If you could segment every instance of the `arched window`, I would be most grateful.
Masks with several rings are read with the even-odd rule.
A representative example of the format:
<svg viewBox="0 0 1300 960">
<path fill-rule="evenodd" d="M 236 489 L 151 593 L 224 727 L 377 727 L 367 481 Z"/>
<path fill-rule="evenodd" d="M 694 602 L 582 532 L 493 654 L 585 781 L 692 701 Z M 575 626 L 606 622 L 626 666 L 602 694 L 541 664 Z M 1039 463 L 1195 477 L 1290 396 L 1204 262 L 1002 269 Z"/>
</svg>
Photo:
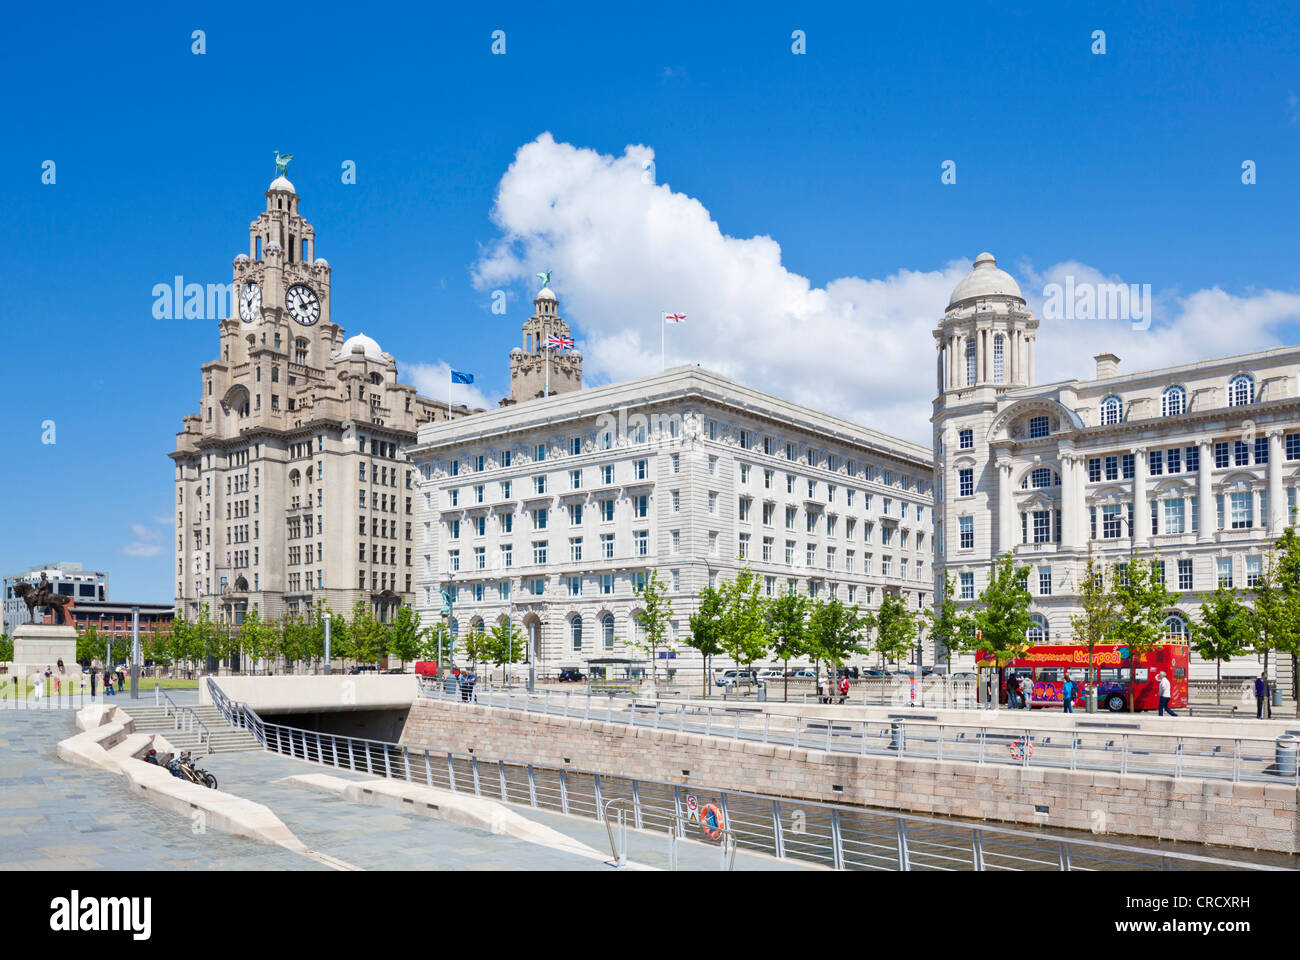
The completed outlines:
<svg viewBox="0 0 1300 960">
<path fill-rule="evenodd" d="M 1108 425 L 1117 424 L 1121 421 L 1122 403 L 1118 397 L 1114 396 L 1109 396 L 1104 399 L 1101 404 L 1101 416 L 1100 421 L 1101 425 Z"/>
<path fill-rule="evenodd" d="M 611 652 L 614 648 L 614 641 L 615 621 L 612 613 L 605 613 L 602 618 L 602 634 L 604 649 Z"/>
<path fill-rule="evenodd" d="M 1171 386 L 1166 389 L 1162 396 L 1162 417 L 1177 416 L 1183 414 L 1186 408 L 1186 391 L 1180 386 Z"/>
<path fill-rule="evenodd" d="M 1164 636 L 1166 640 L 1184 643 L 1188 641 L 1188 628 L 1186 620 L 1179 614 L 1173 612 L 1164 620 Z"/>
<path fill-rule="evenodd" d="M 470 628 L 472 634 L 480 635 L 484 633 L 484 622 L 481 617 L 476 616 L 471 621 Z"/>
<path fill-rule="evenodd" d="M 646 630 L 642 611 L 636 611 L 631 616 L 634 637 L 638 644 L 643 644 L 645 641 Z"/>
<path fill-rule="evenodd" d="M 1031 644 L 1044 644 L 1049 642 L 1049 630 L 1047 622 L 1044 617 L 1038 614 L 1032 614 L 1031 617 L 1032 622 L 1026 633 L 1026 640 Z"/>
<path fill-rule="evenodd" d="M 581 652 L 583 645 L 583 621 L 581 616 L 575 615 L 570 621 L 572 645 L 573 652 Z"/>
<path fill-rule="evenodd" d="M 1238 375 L 1230 380 L 1228 388 L 1228 398 L 1229 406 L 1238 406 L 1254 404 L 1254 383 L 1252 377 L 1245 375 Z"/>
<path fill-rule="evenodd" d="M 1031 473 L 1029 478 L 1031 486 L 1035 489 L 1040 489 L 1050 487 L 1055 485 L 1059 485 L 1059 480 L 1055 474 L 1050 468 L 1042 467 L 1034 469 Z"/>
<path fill-rule="evenodd" d="M 290 472 L 289 479 L 292 487 L 297 488 L 300 484 L 300 472 L 296 469 Z"/>
<path fill-rule="evenodd" d="M 295 363 L 306 366 L 308 358 L 308 341 L 304 338 L 295 338 Z"/>
<path fill-rule="evenodd" d="M 973 340 L 966 343 L 965 350 L 966 372 L 966 385 L 968 386 L 976 384 L 976 346 Z"/>
<path fill-rule="evenodd" d="M 995 382 L 1000 383 L 1004 382 L 1004 338 L 1001 334 L 994 337 L 993 346 L 993 361 L 994 369 L 993 378 Z"/>
</svg>

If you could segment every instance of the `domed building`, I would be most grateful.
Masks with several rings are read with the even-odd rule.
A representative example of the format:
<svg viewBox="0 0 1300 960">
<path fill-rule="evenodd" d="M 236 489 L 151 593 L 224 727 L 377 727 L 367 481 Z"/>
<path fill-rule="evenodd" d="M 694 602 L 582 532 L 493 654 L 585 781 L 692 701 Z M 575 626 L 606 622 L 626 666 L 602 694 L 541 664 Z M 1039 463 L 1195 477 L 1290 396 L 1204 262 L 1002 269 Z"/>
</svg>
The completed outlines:
<svg viewBox="0 0 1300 960">
<path fill-rule="evenodd" d="M 413 541 L 412 472 L 403 452 L 422 423 L 460 418 L 476 411 L 419 395 L 413 386 L 399 382 L 396 360 L 363 332 L 347 338 L 331 312 L 331 268 L 326 259 L 314 256 L 314 228 L 299 214 L 297 189 L 282 175 L 267 187 L 265 209 L 249 227 L 249 249 L 233 258 L 233 309 L 219 324 L 219 357 L 201 366 L 199 413 L 186 416 L 173 453 L 177 501 L 176 610 L 191 620 L 205 604 L 215 621 L 236 624 L 254 609 L 265 619 L 308 614 L 325 602 L 333 611 L 350 611 L 357 600 L 365 601 L 379 619 L 390 620 L 400 603 L 410 603 Z"/>
<path fill-rule="evenodd" d="M 935 331 L 937 392 L 932 416 L 935 457 L 935 587 L 951 574 L 959 603 L 977 602 L 998 557 L 1009 552 L 1018 567 L 1028 567 L 1033 623 L 1026 639 L 1033 643 L 1072 642 L 1071 619 L 1081 613 L 1078 588 L 1089 556 L 1113 565 L 1136 555 L 1162 564 L 1167 587 L 1179 597 L 1164 614 L 1165 637 L 1184 643 L 1201 603 L 1221 583 L 1249 590 L 1262 572 L 1270 545 L 1294 516 L 1300 479 L 1300 348 L 1287 348 L 1124 374 L 1114 353 L 1096 355 L 1094 377 L 1037 384 L 1035 347 L 1039 325 L 1015 280 L 984 252 L 956 286 Z M 1079 317 L 1067 306 L 1061 323 L 1086 322 L 1103 309 L 1126 308 L 1137 292 L 1115 285 L 1077 285 L 1070 279 L 1065 295 L 1091 307 Z M 1254 656 L 1225 663 L 1224 676 L 1259 675 Z M 1292 662 L 1271 658 L 1283 688 L 1292 688 Z M 1192 655 L 1192 677 L 1212 680 L 1215 668 Z M 1063 292 L 1049 287 L 1044 296 L 1054 311 Z"/>
</svg>

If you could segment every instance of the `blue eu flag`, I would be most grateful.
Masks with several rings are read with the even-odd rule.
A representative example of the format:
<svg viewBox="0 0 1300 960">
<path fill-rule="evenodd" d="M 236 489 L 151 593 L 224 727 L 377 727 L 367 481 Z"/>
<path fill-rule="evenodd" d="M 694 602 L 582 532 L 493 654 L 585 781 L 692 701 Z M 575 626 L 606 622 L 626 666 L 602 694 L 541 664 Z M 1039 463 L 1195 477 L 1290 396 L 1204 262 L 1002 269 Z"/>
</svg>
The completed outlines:
<svg viewBox="0 0 1300 960">
<path fill-rule="evenodd" d="M 457 371 L 453 369 L 450 371 L 452 383 L 471 384 L 474 382 L 473 374 Z"/>
</svg>

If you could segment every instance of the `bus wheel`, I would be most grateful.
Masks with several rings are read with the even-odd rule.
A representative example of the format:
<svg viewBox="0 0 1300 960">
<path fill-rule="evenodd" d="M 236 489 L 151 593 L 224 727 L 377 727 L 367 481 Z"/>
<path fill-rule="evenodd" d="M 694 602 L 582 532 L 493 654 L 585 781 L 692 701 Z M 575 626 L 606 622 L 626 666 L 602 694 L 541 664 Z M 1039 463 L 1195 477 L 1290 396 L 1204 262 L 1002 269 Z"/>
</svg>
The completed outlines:
<svg viewBox="0 0 1300 960">
<path fill-rule="evenodd" d="M 1125 698 L 1119 694 L 1111 694 L 1106 701 L 1107 709 L 1111 712 L 1123 712 L 1126 708 Z"/>
</svg>

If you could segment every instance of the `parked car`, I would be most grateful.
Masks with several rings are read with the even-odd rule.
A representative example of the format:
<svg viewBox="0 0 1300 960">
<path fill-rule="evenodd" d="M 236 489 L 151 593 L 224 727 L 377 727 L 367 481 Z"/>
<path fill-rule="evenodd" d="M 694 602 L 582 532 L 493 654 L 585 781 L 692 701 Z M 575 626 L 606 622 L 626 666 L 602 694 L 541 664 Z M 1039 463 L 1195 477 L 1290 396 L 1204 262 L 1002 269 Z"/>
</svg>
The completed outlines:
<svg viewBox="0 0 1300 960">
<path fill-rule="evenodd" d="M 351 675 L 356 675 L 364 673 L 376 673 L 378 672 L 376 667 L 372 665 L 358 665 L 351 668 L 348 672 Z"/>
<path fill-rule="evenodd" d="M 801 668 L 791 672 L 789 676 L 793 678 L 808 679 L 816 679 L 816 674 L 811 668 Z"/>
<path fill-rule="evenodd" d="M 397 674 L 404 674 L 406 671 L 400 668 L 390 668 L 381 672 L 384 674 L 390 675 Z"/>
<path fill-rule="evenodd" d="M 715 679 L 715 684 L 719 686 L 724 686 L 739 683 L 757 683 L 759 678 L 755 672 L 751 670 L 728 669 Z"/>
<path fill-rule="evenodd" d="M 771 668 L 766 668 L 758 671 L 758 677 L 759 681 L 776 680 L 780 679 L 784 676 L 780 670 Z"/>
<path fill-rule="evenodd" d="M 975 682 L 977 679 L 976 674 L 971 672 L 958 672 L 951 675 L 951 680 L 959 682 Z"/>
<path fill-rule="evenodd" d="M 889 675 L 887 671 L 879 669 L 869 668 L 862 671 L 864 678 L 884 678 Z"/>
<path fill-rule="evenodd" d="M 561 671 L 558 677 L 559 682 L 580 682 L 586 679 L 585 675 L 575 669 L 567 669 Z"/>
</svg>

